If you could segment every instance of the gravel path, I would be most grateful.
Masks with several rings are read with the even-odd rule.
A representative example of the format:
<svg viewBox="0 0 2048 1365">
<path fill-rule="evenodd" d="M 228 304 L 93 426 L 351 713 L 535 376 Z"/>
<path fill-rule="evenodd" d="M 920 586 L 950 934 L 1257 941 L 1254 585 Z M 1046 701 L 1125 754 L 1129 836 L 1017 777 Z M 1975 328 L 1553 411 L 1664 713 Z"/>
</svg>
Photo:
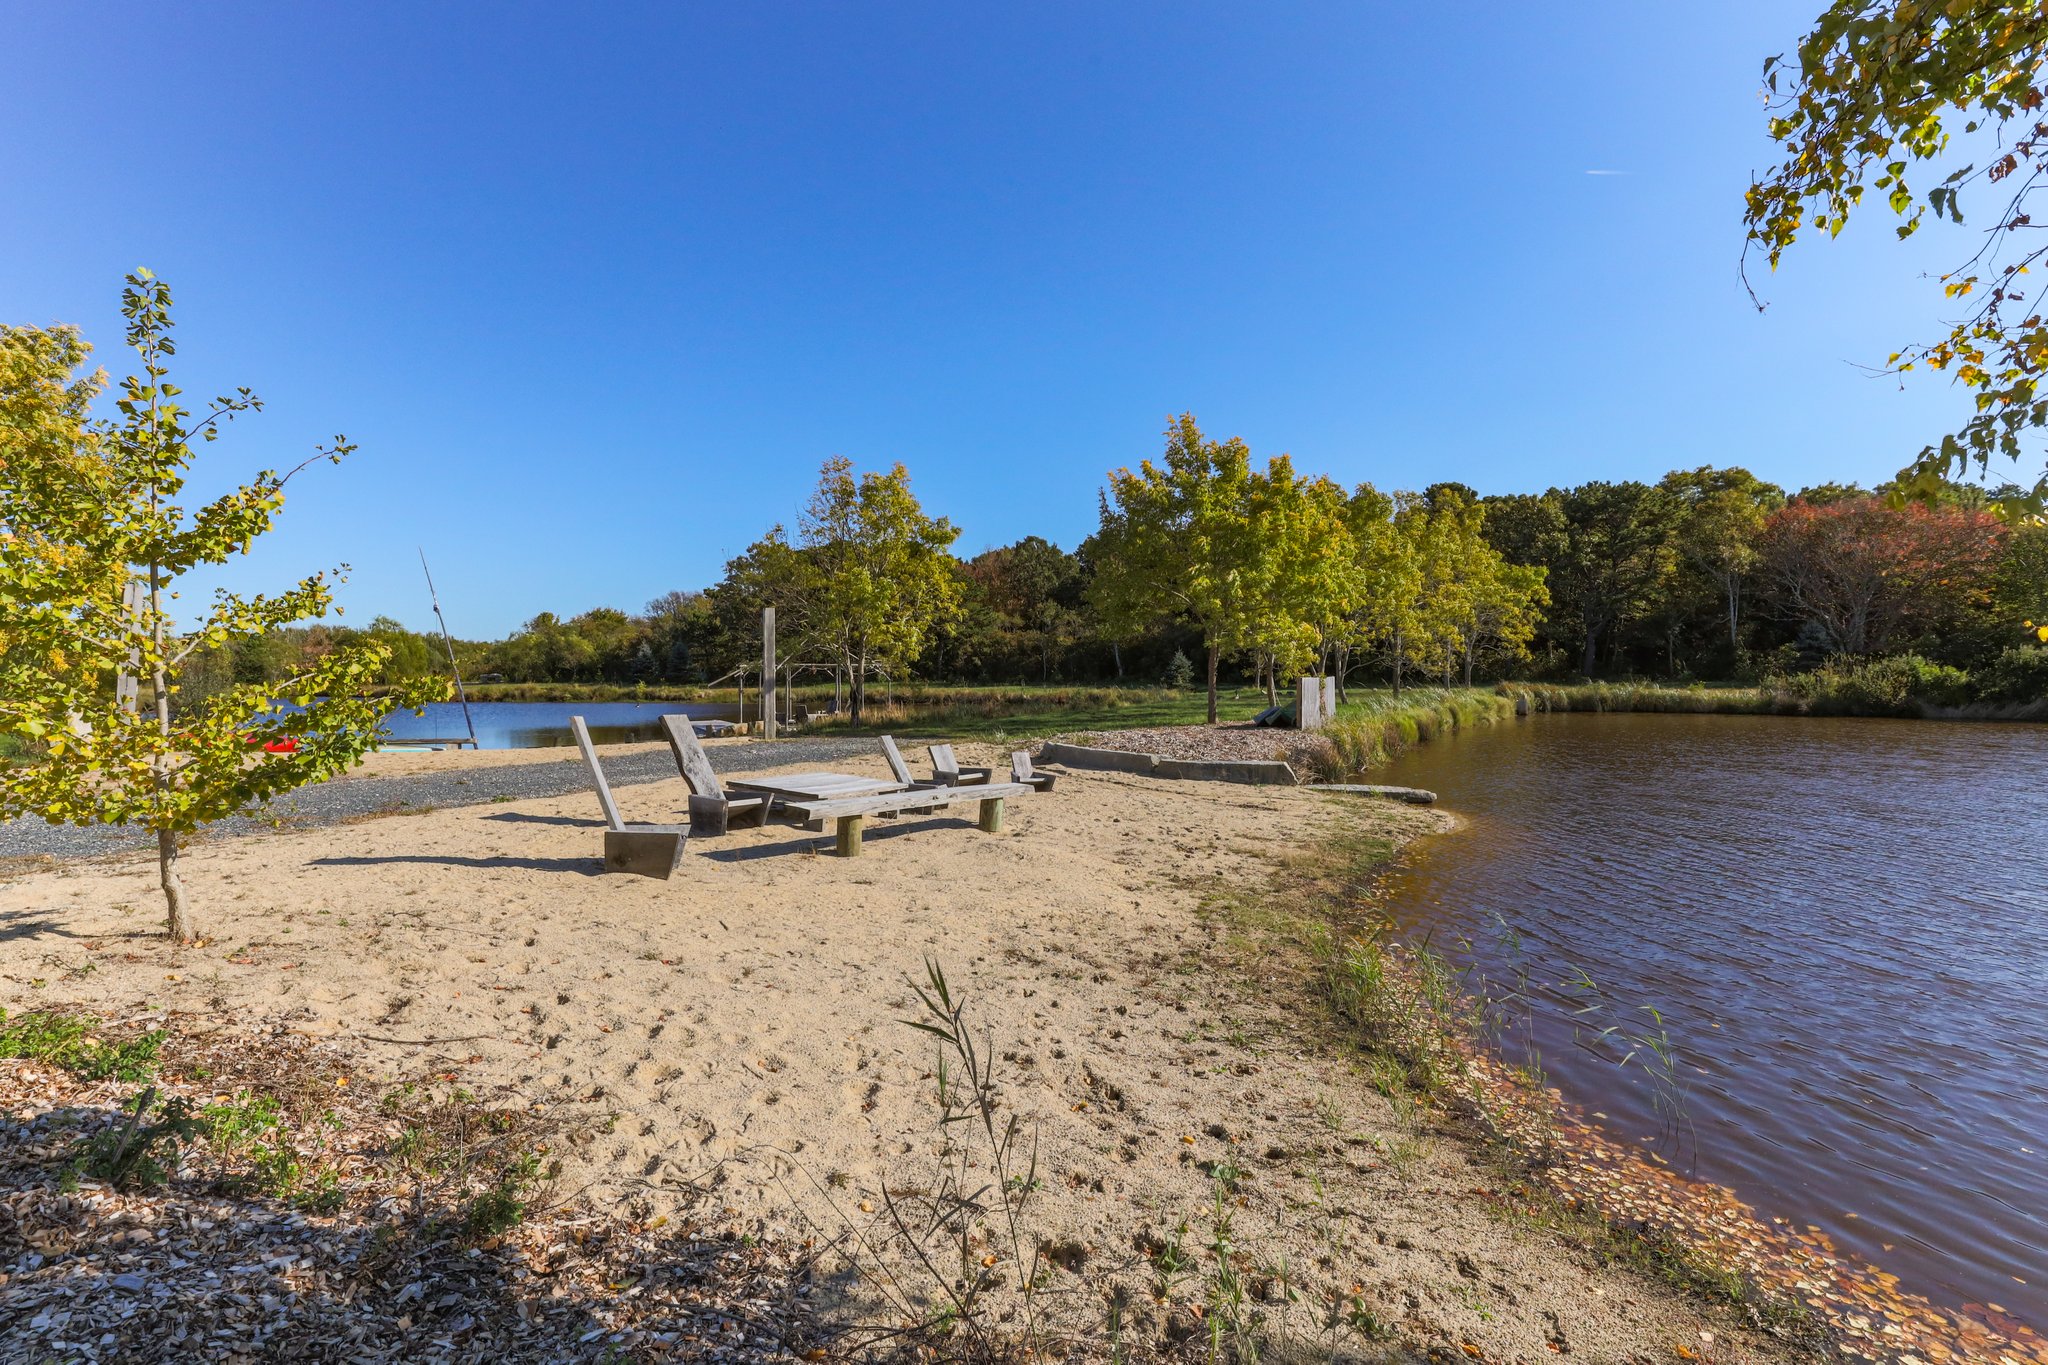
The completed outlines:
<svg viewBox="0 0 2048 1365">
<path fill-rule="evenodd" d="M 238 836 L 275 828 L 277 823 L 320 825 L 411 809 L 479 804 L 501 799 L 531 799 L 591 790 L 583 763 L 572 761 L 507 764 L 401 776 L 344 776 L 280 797 L 251 815 L 217 822 L 209 830 L 211 837 Z M 0 823 L 0 858 L 42 857 L 77 858 L 155 847 L 153 837 L 130 826 L 58 827 L 31 818 Z M 827 763 L 876 752 L 874 739 L 794 739 L 708 746 L 713 769 L 730 772 L 801 763 Z M 677 777 L 674 759 L 664 748 L 605 757 L 606 776 L 614 787 Z"/>
</svg>

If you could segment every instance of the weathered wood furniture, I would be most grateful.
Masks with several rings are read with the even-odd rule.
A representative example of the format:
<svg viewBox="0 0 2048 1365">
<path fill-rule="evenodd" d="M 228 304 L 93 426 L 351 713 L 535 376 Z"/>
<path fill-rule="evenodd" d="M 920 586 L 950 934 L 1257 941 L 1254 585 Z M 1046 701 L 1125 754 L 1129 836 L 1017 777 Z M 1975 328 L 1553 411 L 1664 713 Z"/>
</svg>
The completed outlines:
<svg viewBox="0 0 2048 1365">
<path fill-rule="evenodd" d="M 934 767 L 935 781 L 944 786 L 956 786 L 974 784 L 987 784 L 993 780 L 993 769 L 986 767 L 960 768 L 952 744 L 934 744 L 928 750 Z"/>
<path fill-rule="evenodd" d="M 802 816 L 811 828 L 822 830 L 827 819 L 836 820 L 836 852 L 845 858 L 861 855 L 864 822 L 867 815 L 938 811 L 960 802 L 973 801 L 979 803 L 978 828 L 987 833 L 1000 833 L 1003 827 L 1005 797 L 1028 795 L 1032 788 L 1020 784 L 1004 783 L 965 787 L 929 787 L 915 790 L 815 799 L 784 799 L 781 804 L 784 811 Z"/>
<path fill-rule="evenodd" d="M 387 737 L 380 739 L 376 746 L 380 750 L 418 748 L 446 748 L 479 747 L 476 740 L 467 736 L 442 738 Z"/>
<path fill-rule="evenodd" d="M 732 779 L 733 790 L 774 795 L 778 799 L 822 799 L 870 795 L 899 790 L 901 785 L 891 780 L 825 771 L 814 771 Z"/>
<path fill-rule="evenodd" d="M 607 827 L 604 840 L 604 863 L 607 872 L 624 872 L 664 879 L 671 877 L 683 854 L 688 831 L 680 826 L 624 822 L 593 747 L 583 716 L 572 716 L 569 724 L 590 772 Z"/>
<path fill-rule="evenodd" d="M 1011 758 L 1011 782 L 1026 785 L 1039 792 L 1049 793 L 1054 789 L 1057 774 L 1035 772 L 1029 751 L 1013 751 Z"/>
<path fill-rule="evenodd" d="M 688 804 L 691 831 L 711 835 L 726 834 L 735 816 L 760 824 L 764 823 L 774 802 L 770 795 L 728 796 L 696 735 L 694 726 L 687 714 L 677 713 L 661 716 L 661 723 L 678 767 L 691 791 Z"/>
<path fill-rule="evenodd" d="M 897 782 L 906 788 L 927 788 L 946 784 L 935 779 L 929 780 L 914 779 L 905 760 L 892 736 L 884 735 L 879 739 L 885 758 Z"/>
</svg>

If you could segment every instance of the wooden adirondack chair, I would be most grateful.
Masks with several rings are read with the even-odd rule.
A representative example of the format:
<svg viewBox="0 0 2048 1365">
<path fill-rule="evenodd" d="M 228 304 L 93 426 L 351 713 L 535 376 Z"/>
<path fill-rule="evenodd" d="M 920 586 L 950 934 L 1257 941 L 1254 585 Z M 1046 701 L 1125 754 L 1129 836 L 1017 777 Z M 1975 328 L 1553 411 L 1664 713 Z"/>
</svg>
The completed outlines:
<svg viewBox="0 0 2048 1365">
<path fill-rule="evenodd" d="M 1058 774 L 1035 772 L 1029 751 L 1013 751 L 1011 758 L 1011 782 L 1028 786 L 1038 792 L 1050 793 L 1054 788 Z"/>
<path fill-rule="evenodd" d="M 661 717 L 661 723 L 680 771 L 691 790 L 689 801 L 690 827 L 693 832 L 718 835 L 726 833 L 735 816 L 757 823 L 764 824 L 773 803 L 772 797 L 761 795 L 727 796 L 686 714 L 671 714 Z"/>
<path fill-rule="evenodd" d="M 959 766 L 952 744 L 929 745 L 929 752 L 934 768 L 934 779 L 939 785 L 950 786 L 985 784 L 992 780 L 993 770 L 988 767 L 971 767 L 963 769 Z"/>
<path fill-rule="evenodd" d="M 927 789 L 950 784 L 943 783 L 937 779 L 921 780 L 913 777 L 900 750 L 892 736 L 885 735 L 879 740 L 894 780 L 914 789 Z"/>
<path fill-rule="evenodd" d="M 682 826 L 624 822 L 592 744 L 584 717 L 570 717 L 571 730 L 590 772 L 607 828 L 604 839 L 604 863 L 607 872 L 626 872 L 666 880 L 673 874 L 682 856 L 689 830 Z"/>
</svg>

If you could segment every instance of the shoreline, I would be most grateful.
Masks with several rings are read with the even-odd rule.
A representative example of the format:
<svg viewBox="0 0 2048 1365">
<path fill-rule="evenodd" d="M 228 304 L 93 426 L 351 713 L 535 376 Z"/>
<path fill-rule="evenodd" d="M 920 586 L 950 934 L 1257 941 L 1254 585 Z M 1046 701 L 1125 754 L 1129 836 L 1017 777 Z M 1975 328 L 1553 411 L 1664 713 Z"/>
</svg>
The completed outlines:
<svg viewBox="0 0 2048 1365">
<path fill-rule="evenodd" d="M 1676 1274 L 1706 1282 L 1710 1292 L 1761 1293 L 1780 1316 L 1807 1317 L 1823 1329 L 1832 1347 L 1855 1359 L 2048 1362 L 2048 1336 L 1995 1305 L 1944 1306 L 1905 1290 L 1882 1266 L 1838 1250 L 1819 1229 L 1801 1229 L 1750 1204 L 1726 1186 L 1681 1175 L 1644 1145 L 1614 1135 L 1579 1105 L 1506 1060 L 1487 1033 L 1484 1003 L 1464 995 L 1454 968 L 1439 954 L 1384 937 L 1381 925 L 1357 914 L 1372 898 L 1317 904 L 1313 894 L 1301 904 L 1313 934 L 1335 932 L 1340 938 L 1318 942 L 1330 1002 L 1368 1051 L 1440 1073 L 1418 1091 L 1418 1100 L 1472 1126 L 1471 1139 L 1503 1160 L 1500 1199 L 1511 1215 L 1543 1220 L 1548 1203 L 1595 1217 L 1611 1234 L 1640 1241 L 1653 1260 L 1677 1252 Z M 1377 999 L 1358 998 L 1358 977 L 1386 980 Z M 1712 1282 L 1727 1277 L 1728 1291 Z"/>
<path fill-rule="evenodd" d="M 153 934 L 146 859 L 71 866 L 0 881 L 0 919 L 24 929 L 0 944 L 10 995 L 117 1019 L 232 1022 L 237 1029 L 280 1027 L 346 1050 L 357 1087 L 394 1085 L 427 1069 L 479 1094 L 509 1094 L 600 1120 L 589 1141 L 561 1146 L 565 1189 L 585 1188 L 597 1212 L 630 1222 L 705 1220 L 766 1242 L 883 1216 L 886 1191 L 929 1182 L 932 1057 L 903 1026 L 920 957 L 943 961 L 994 1044 L 1005 1099 L 1040 1141 L 1045 1184 L 1033 1232 L 1055 1250 L 1062 1330 L 1100 1334 L 1107 1300 L 1134 1341 L 1172 1344 L 1230 1313 L 1244 1330 L 1306 1340 L 1321 1302 L 1362 1342 L 1504 1361 L 1568 1345 L 1593 1360 L 1711 1340 L 1715 1361 L 1794 1359 L 1787 1347 L 1727 1313 L 1545 1233 L 1509 1225 L 1476 1189 L 1487 1177 L 1461 1142 L 1412 1129 L 1327 1028 L 1293 970 L 1245 956 L 1199 906 L 1221 886 L 1267 897 L 1289 849 L 1325 838 L 1367 838 L 1388 852 L 1439 821 L 1413 808 L 1342 806 L 1309 793 L 1071 773 L 1053 795 L 1019 801 L 1006 835 L 986 837 L 960 821 L 911 821 L 871 836 L 861 861 L 812 856 L 787 827 L 696 844 L 674 883 L 594 876 L 595 822 L 575 795 L 211 842 L 193 850 L 187 875 L 213 943 L 172 956 Z M 676 803 L 681 783 L 635 787 L 637 810 Z"/>
</svg>

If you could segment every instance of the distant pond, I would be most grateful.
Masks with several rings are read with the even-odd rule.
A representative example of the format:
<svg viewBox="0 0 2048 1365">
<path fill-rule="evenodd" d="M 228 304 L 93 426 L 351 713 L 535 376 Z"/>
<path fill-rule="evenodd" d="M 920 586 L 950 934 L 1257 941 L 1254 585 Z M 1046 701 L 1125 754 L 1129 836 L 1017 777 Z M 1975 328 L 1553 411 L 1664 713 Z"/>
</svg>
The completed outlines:
<svg viewBox="0 0 2048 1365">
<path fill-rule="evenodd" d="M 479 748 L 510 749 L 552 747 L 573 744 L 568 718 L 581 714 L 589 725 L 595 744 L 613 744 L 660 740 L 659 720 L 662 715 L 685 713 L 698 720 L 738 720 L 741 708 L 737 702 L 469 702 Z M 382 728 L 391 740 L 467 737 L 462 705 L 453 701 L 426 705 L 423 716 L 400 710 L 387 717 Z"/>
<path fill-rule="evenodd" d="M 1536 1005 L 1524 1021 L 1548 1079 L 1620 1137 L 1650 1140 L 1682 1171 L 1731 1187 L 1765 1213 L 1812 1225 L 1942 1306 L 1997 1305 L 2039 1330 L 2048 1326 L 2048 726 L 1659 715 L 1559 715 L 1459 735 L 1412 750 L 1374 779 L 1435 789 L 1462 826 L 1418 845 L 1389 881 L 1387 908 L 1408 936 L 1461 939 L 1495 982 L 1527 973 Z M 1579 968 L 1599 987 L 1597 1022 L 1653 1028 L 1644 1006 L 1659 1010 L 1676 1049 L 1685 1123 L 1672 1125 L 1656 1110 L 1654 1074 L 1592 1051 L 1572 1012 L 1593 997 L 1564 983 Z M 1511 1060 L 1525 1040 L 1509 1030 Z"/>
</svg>

